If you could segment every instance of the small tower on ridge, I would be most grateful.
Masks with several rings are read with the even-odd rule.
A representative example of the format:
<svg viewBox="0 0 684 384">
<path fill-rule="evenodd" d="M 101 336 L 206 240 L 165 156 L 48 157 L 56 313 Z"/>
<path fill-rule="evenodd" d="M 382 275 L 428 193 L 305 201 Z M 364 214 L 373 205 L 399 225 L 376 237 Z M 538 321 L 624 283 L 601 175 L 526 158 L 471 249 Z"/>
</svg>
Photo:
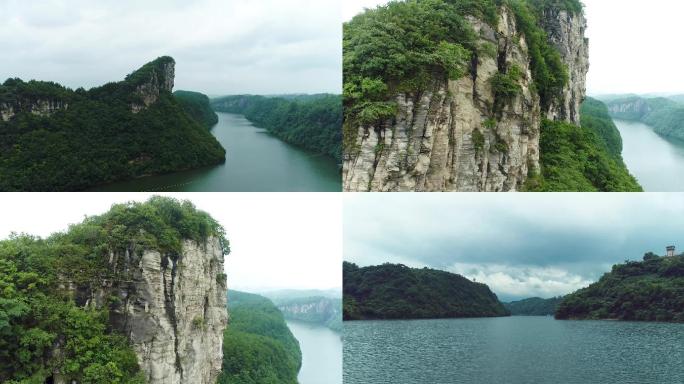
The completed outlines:
<svg viewBox="0 0 684 384">
<path fill-rule="evenodd" d="M 665 254 L 669 257 L 671 257 L 675 256 L 675 246 L 671 245 L 666 247 L 667 254 Z"/>
</svg>

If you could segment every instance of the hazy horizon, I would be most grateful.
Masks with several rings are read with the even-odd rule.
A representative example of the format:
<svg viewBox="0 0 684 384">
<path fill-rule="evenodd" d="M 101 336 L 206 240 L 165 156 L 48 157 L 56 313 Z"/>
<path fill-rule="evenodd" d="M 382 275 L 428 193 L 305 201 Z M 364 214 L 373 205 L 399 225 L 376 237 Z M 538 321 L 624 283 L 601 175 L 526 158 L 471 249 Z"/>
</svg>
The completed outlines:
<svg viewBox="0 0 684 384">
<path fill-rule="evenodd" d="M 362 266 L 377 265 L 387 262 L 404 264 L 411 267 L 427 267 L 449 271 L 486 284 L 504 301 L 536 296 L 545 298 L 567 294 L 595 282 L 615 264 L 630 260 L 640 260 L 648 250 L 663 255 L 666 246 L 674 244 L 684 248 L 684 202 L 678 194 L 596 194 L 574 193 L 538 194 L 492 194 L 462 193 L 455 199 L 452 194 L 365 194 L 344 196 L 344 259 Z"/>
</svg>

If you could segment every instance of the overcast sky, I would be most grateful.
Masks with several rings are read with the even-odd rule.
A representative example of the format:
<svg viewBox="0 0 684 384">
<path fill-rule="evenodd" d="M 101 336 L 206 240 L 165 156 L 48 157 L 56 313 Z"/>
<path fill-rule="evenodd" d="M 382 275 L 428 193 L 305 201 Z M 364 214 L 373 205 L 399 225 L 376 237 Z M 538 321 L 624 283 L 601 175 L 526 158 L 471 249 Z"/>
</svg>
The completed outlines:
<svg viewBox="0 0 684 384">
<path fill-rule="evenodd" d="M 684 12 L 684 1 L 676 0 L 583 0 L 588 21 L 588 29 L 586 35 L 590 40 L 590 68 L 587 81 L 587 90 L 589 94 L 623 93 L 684 93 L 684 72 L 680 69 L 684 58 L 684 52 L 680 47 L 680 37 L 682 33 L 681 17 Z M 344 0 L 343 5 L 343 19 L 348 20 L 365 8 L 372 8 L 380 4 L 385 4 L 388 0 Z"/>
<path fill-rule="evenodd" d="M 414 267 L 426 266 L 458 273 L 485 283 L 504 300 L 534 296 L 549 297 L 569 293 L 596 280 L 614 264 L 629 260 L 641 260 L 645 252 L 653 251 L 661 255 L 665 253 L 665 246 L 673 244 L 684 248 L 684 200 L 680 194 L 455 194 L 344 194 L 344 259 L 364 266 L 381 264 L 385 262 L 400 263 Z"/>
<path fill-rule="evenodd" d="M 0 0 L 0 82 L 9 77 L 55 81 L 73 88 L 81 86 L 88 88 L 123 79 L 125 75 L 161 55 L 172 55 L 176 60 L 176 89 L 194 90 L 214 95 L 245 93 L 255 94 L 341 92 L 341 35 L 340 0 L 128 0 L 106 1 L 76 0 Z"/>
<path fill-rule="evenodd" d="M 225 227 L 231 246 L 231 253 L 226 259 L 225 266 L 229 288 L 254 292 L 276 289 L 328 289 L 341 287 L 342 233 L 342 202 L 340 194 L 311 193 L 178 193 L 174 194 L 162 194 L 190 200 L 199 208 L 209 213 Z M 82 221 L 85 215 L 94 215 L 106 212 L 114 202 L 143 201 L 152 195 L 143 193 L 4 193 L 0 202 L 0 239 L 5 239 L 12 231 L 28 233 L 45 237 L 52 233 L 65 230 L 69 224 Z"/>
</svg>

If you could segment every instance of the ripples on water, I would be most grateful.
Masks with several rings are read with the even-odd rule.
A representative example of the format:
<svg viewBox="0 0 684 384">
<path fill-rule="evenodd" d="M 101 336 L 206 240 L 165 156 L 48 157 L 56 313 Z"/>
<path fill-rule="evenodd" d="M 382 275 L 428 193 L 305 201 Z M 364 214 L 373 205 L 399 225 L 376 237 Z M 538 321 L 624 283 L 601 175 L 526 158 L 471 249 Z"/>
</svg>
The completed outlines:
<svg viewBox="0 0 684 384">
<path fill-rule="evenodd" d="M 646 323 L 599 321 L 557 321 L 550 317 L 510 317 L 502 318 L 395 321 L 365 321 L 345 323 L 344 344 L 344 383 L 394 384 L 501 383 L 564 383 L 568 384 L 607 383 L 633 384 L 684 383 L 684 324 Z"/>
</svg>

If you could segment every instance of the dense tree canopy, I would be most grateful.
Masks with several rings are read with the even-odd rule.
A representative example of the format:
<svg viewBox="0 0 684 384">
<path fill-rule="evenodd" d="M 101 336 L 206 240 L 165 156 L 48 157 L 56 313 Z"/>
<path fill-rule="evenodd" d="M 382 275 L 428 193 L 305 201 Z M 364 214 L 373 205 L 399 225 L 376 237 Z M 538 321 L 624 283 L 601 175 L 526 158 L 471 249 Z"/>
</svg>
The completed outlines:
<svg viewBox="0 0 684 384">
<path fill-rule="evenodd" d="M 660 257 L 648 252 L 642 261 L 627 261 L 623 264 L 614 265 L 611 272 L 604 274 L 599 281 L 566 296 L 558 307 L 556 313 L 557 319 L 608 319 L 650 321 L 684 322 L 684 256 Z"/>
<path fill-rule="evenodd" d="M 223 354 L 223 370 L 216 384 L 297 384 L 297 375 L 301 365 L 301 353 L 298 342 L 288 328 L 283 316 L 276 306 L 266 298 L 258 295 L 230 290 L 228 294 L 228 303 L 230 318 L 230 322 L 224 333 Z"/>
<path fill-rule="evenodd" d="M 370 319 L 452 318 L 463 317 L 484 317 L 507 316 L 508 312 L 487 285 L 470 281 L 463 276 L 433 269 L 415 269 L 395 264 L 386 264 L 360 268 L 353 263 L 343 262 L 343 311 L 345 320 Z"/>
<path fill-rule="evenodd" d="M 558 305 L 562 300 L 562 297 L 556 297 L 545 299 L 536 297 L 505 303 L 503 304 L 510 312 L 514 316 L 550 316 L 554 314 Z"/>
<path fill-rule="evenodd" d="M 532 175 L 528 180 L 526 188 L 531 191 L 604 191 L 613 192 L 642 191 L 641 187 L 625 166 L 621 156 L 622 144 L 619 132 L 612 121 L 604 104 L 596 100 L 588 99 L 581 108 L 581 127 L 561 122 L 543 121 L 541 129 L 540 150 L 541 175 Z"/>
<path fill-rule="evenodd" d="M 181 239 L 190 239 L 201 242 L 211 235 L 221 238 L 225 253 L 229 251 L 221 226 L 207 214 L 198 210 L 189 202 L 180 202 L 166 197 L 154 197 L 144 203 L 115 204 L 106 214 L 86 218 L 83 222 L 69 227 L 68 231 L 42 239 L 26 235 L 14 235 L 0 243 L 0 382 L 42 383 L 54 373 L 59 373 L 69 382 L 75 380 L 80 383 L 143 383 L 135 355 L 124 336 L 116 334 L 108 325 L 109 308 L 80 307 L 77 303 L 74 290 L 66 288 L 71 284 L 80 287 L 101 285 L 102 279 L 118 272 L 112 271 L 108 263 L 110 252 L 129 250 L 155 249 L 167 253 L 180 252 Z M 107 305 L 116 305 L 117 297 L 113 296 Z"/>
<path fill-rule="evenodd" d="M 169 172 L 219 163 L 225 160 L 225 151 L 207 129 L 187 114 L 170 92 L 162 90 L 157 101 L 138 113 L 132 113 L 132 104 L 142 104 L 141 95 L 136 91 L 143 81 L 159 81 L 159 68 L 173 58 L 160 58 L 128 76 L 127 80 L 88 90 L 79 89 L 72 91 L 54 83 L 8 79 L 0 89 L 0 108 L 12 107 L 16 115 L 8 121 L 0 121 L 0 191 L 24 190 L 37 191 L 80 190 L 96 185 L 139 176 Z M 55 106 L 49 116 L 32 113 L 29 105 L 47 104 Z"/>
<path fill-rule="evenodd" d="M 482 42 L 467 20 L 467 16 L 473 16 L 493 25 L 497 24 L 499 8 L 505 6 L 513 11 L 519 29 L 526 39 L 534 85 L 544 107 L 550 105 L 568 81 L 568 75 L 559 53 L 548 41 L 548 36 L 539 23 L 541 13 L 550 7 L 567 10 L 574 13 L 582 12 L 582 4 L 577 0 L 410 0 L 390 2 L 386 5 L 366 11 L 344 24 L 343 58 L 344 64 L 345 148 L 350 151 L 358 124 L 368 125 L 393 118 L 397 108 L 392 97 L 401 92 L 418 93 L 436 80 L 457 79 L 467 74 L 472 63 L 485 56 L 496 58 L 498 49 L 492 44 Z M 506 99 L 520 91 L 508 68 L 500 68 L 500 72 L 492 80 L 497 100 L 495 109 Z"/>
<path fill-rule="evenodd" d="M 242 114 L 257 126 L 267 129 L 271 133 L 285 141 L 316 153 L 329 156 L 341 163 L 341 146 L 342 106 L 340 96 L 325 94 L 319 95 L 285 96 L 272 97 L 256 96 L 229 96 L 212 100 L 212 106 L 216 111 Z"/>
<path fill-rule="evenodd" d="M 614 112 L 612 116 L 619 119 L 631 121 L 638 121 L 653 127 L 655 132 L 666 137 L 684 140 L 684 105 L 677 101 L 666 98 L 657 97 L 655 98 L 649 98 L 634 96 L 633 97 L 621 98 L 607 101 L 607 105 L 619 105 L 639 103 L 643 103 L 646 107 L 639 109 L 628 109 L 624 111 Z"/>
<path fill-rule="evenodd" d="M 195 120 L 207 128 L 211 128 L 218 123 L 218 117 L 211 107 L 209 98 L 205 95 L 201 93 L 188 91 L 179 91 L 174 91 L 174 96 L 185 112 Z"/>
</svg>

